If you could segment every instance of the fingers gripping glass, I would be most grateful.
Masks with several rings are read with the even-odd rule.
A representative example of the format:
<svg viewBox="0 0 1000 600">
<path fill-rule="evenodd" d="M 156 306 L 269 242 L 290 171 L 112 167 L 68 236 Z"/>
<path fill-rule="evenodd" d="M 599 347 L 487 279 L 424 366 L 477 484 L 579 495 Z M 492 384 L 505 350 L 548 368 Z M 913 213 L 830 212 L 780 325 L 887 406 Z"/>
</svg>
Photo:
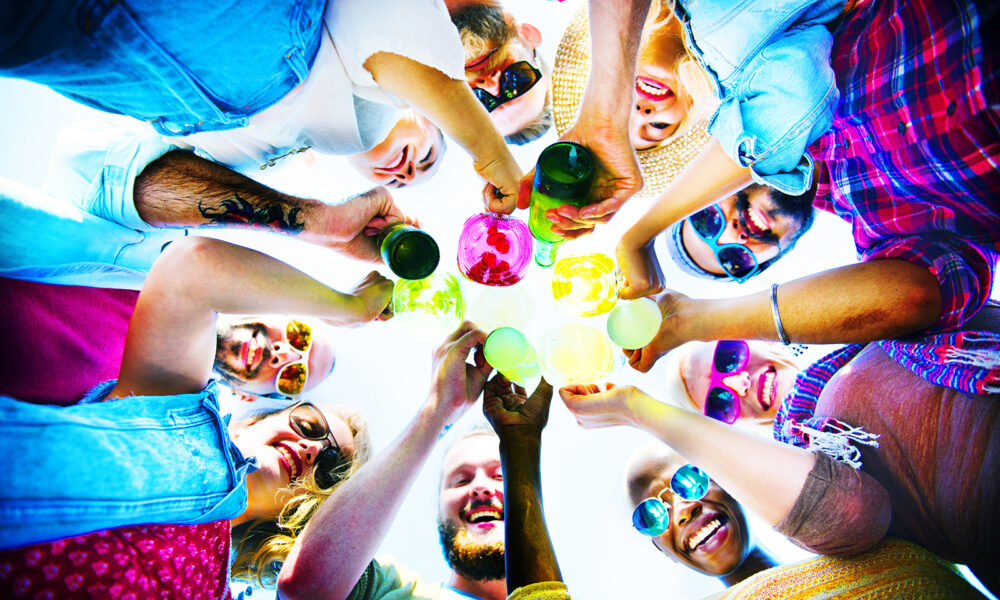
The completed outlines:
<svg viewBox="0 0 1000 600">
<path fill-rule="evenodd" d="M 474 94 L 489 113 L 499 106 L 516 98 L 528 92 L 541 78 L 541 72 L 527 61 L 523 60 L 511 64 L 500 73 L 498 95 L 495 96 L 480 88 L 476 87 L 472 88 Z"/>
<path fill-rule="evenodd" d="M 710 246 L 725 273 L 738 283 L 742 283 L 757 273 L 759 266 L 756 256 L 744 245 L 735 243 L 721 244 L 716 243 L 725 229 L 726 219 L 724 214 L 718 205 L 713 205 L 691 216 L 687 219 L 697 235 Z"/>
<path fill-rule="evenodd" d="M 632 517 L 633 525 L 637 531 L 648 536 L 658 536 L 668 529 L 670 521 L 670 507 L 660 499 L 664 492 L 671 491 L 674 495 L 691 502 L 701 500 L 707 493 L 710 481 L 706 473 L 694 465 L 688 464 L 678 469 L 671 478 L 668 486 L 659 492 L 656 496 L 645 499 L 634 509 Z"/>
<path fill-rule="evenodd" d="M 295 434 L 304 439 L 320 441 L 324 440 L 329 443 L 318 453 L 315 463 L 316 467 L 315 474 L 316 483 L 321 487 L 330 487 L 333 483 L 333 473 L 339 465 L 343 456 L 341 449 L 329 426 L 328 422 L 322 412 L 314 405 L 308 402 L 299 402 L 293 406 L 289 413 L 289 426 Z"/>
<path fill-rule="evenodd" d="M 308 358 L 312 345 L 312 333 L 310 325 L 304 322 L 292 319 L 287 322 L 285 330 L 285 341 L 301 355 L 300 360 L 287 364 L 280 369 L 276 378 L 275 383 L 277 392 L 289 396 L 293 396 L 301 393 L 305 386 L 308 375 Z"/>
<path fill-rule="evenodd" d="M 705 401 L 704 415 L 731 425 L 740 416 L 740 394 L 724 383 L 725 378 L 744 370 L 749 362 L 749 351 L 748 344 L 741 340 L 721 340 L 717 342 L 712 364 L 711 378 Z"/>
</svg>

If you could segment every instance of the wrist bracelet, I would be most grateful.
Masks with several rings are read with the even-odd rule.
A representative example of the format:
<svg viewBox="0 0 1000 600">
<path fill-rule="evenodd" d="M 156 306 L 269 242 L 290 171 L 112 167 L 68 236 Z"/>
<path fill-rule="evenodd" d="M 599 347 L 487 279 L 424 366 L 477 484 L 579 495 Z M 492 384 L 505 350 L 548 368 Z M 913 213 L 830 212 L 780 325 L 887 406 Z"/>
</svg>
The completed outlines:
<svg viewBox="0 0 1000 600">
<path fill-rule="evenodd" d="M 777 299 L 777 294 L 778 284 L 774 283 L 771 287 L 770 300 L 772 314 L 776 330 L 780 341 L 786 346 L 790 344 L 789 338 L 783 326 L 778 308 Z"/>
</svg>

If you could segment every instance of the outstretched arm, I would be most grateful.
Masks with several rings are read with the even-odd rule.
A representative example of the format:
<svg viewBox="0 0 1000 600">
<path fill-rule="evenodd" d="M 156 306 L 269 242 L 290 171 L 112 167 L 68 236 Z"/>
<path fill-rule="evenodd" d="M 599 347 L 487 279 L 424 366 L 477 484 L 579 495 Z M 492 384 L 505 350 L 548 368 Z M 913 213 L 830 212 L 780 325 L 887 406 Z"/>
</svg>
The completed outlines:
<svg viewBox="0 0 1000 600">
<path fill-rule="evenodd" d="M 561 138 L 578 143 L 588 148 L 598 161 L 591 196 L 592 204 L 582 208 L 565 205 L 547 214 L 556 226 L 552 230 L 569 240 L 591 232 L 596 224 L 608 222 L 627 200 L 641 189 L 643 184 L 636 156 L 628 138 L 628 122 L 633 104 L 637 56 L 642 29 L 650 4 L 649 0 L 611 2 L 591 0 L 589 7 L 592 48 L 592 64 L 577 120 Z M 534 172 L 522 179 L 518 205 L 527 208 Z"/>
<path fill-rule="evenodd" d="M 154 265 L 141 292 L 129 326 L 119 378 L 109 397 L 123 397 L 129 395 L 165 395 L 193 393 L 203 389 L 210 377 L 216 348 L 216 320 L 219 313 L 242 314 L 294 314 L 315 316 L 337 325 L 355 325 L 370 321 L 379 315 L 391 298 L 392 282 L 373 271 L 352 294 L 346 294 L 332 289 L 285 263 L 257 251 L 210 238 L 192 237 L 175 242 L 168 247 Z"/>
<path fill-rule="evenodd" d="M 532 396 L 527 397 L 524 389 L 512 384 L 499 372 L 488 382 L 484 395 L 483 410 L 500 439 L 500 452 L 504 483 L 504 498 L 506 582 L 508 594 L 519 588 L 533 583 L 563 581 L 545 521 L 542 503 L 540 464 L 541 433 L 546 423 L 552 396 L 552 386 L 542 378 Z"/>
<path fill-rule="evenodd" d="M 773 526 L 779 523 L 791 509 L 799 495 L 815 462 L 815 456 L 807 451 L 747 432 L 696 413 L 659 402 L 635 387 L 612 387 L 603 391 L 594 385 L 572 385 L 559 389 L 560 395 L 581 426 L 591 428 L 624 425 L 642 429 L 668 444 L 687 459 L 701 468 L 723 488 Z"/>
<path fill-rule="evenodd" d="M 702 415 L 659 402 L 636 388 L 607 386 L 603 391 L 594 385 L 572 385 L 559 390 L 560 395 L 581 426 L 591 428 L 625 425 L 643 429 L 673 448 L 693 464 L 698 466 L 741 503 L 775 527 L 781 525 L 783 534 L 806 537 L 804 542 L 834 553 L 850 553 L 866 549 L 883 537 L 890 521 L 891 507 L 886 490 L 872 476 L 820 455 L 739 429 Z M 835 527 L 816 527 L 825 518 L 834 519 Z"/>
<path fill-rule="evenodd" d="M 371 262 L 381 262 L 375 240 L 376 233 L 389 223 L 410 219 L 395 205 L 390 193 L 380 186 L 335 204 L 285 194 L 257 182 L 224 166 L 202 158 L 190 152 L 174 150 L 151 162 L 136 178 L 133 195 L 138 214 L 145 222 L 158 227 L 210 227 L 245 228 L 294 236 L 304 241 L 326 246 L 348 256 Z"/>
<path fill-rule="evenodd" d="M 627 283 L 620 294 L 622 298 L 632 299 L 659 293 L 665 288 L 653 246 L 655 238 L 668 227 L 684 218 L 737 192 L 751 183 L 750 169 L 740 167 L 724 152 L 720 143 L 712 138 L 697 157 L 691 161 L 666 190 L 657 197 L 651 207 L 621 238 L 616 249 L 618 262 Z"/>
<path fill-rule="evenodd" d="M 514 209 L 517 198 L 518 182 L 523 173 L 481 103 L 477 100 L 466 82 L 450 78 L 441 71 L 394 53 L 380 52 L 369 57 L 364 64 L 379 85 L 405 101 L 428 118 L 459 143 L 473 158 L 476 171 L 491 185 L 486 203 L 488 211 L 510 214 Z"/>
<path fill-rule="evenodd" d="M 781 321 L 790 341 L 805 343 L 861 343 L 903 336 L 931 327 L 941 316 L 941 290 L 938 281 L 927 269 L 904 260 L 880 259 L 833 269 L 780 285 L 777 290 L 777 304 Z M 671 291 L 664 292 L 657 299 L 663 319 L 656 337 L 644 348 L 626 351 L 631 365 L 642 372 L 648 371 L 661 356 L 678 345 L 691 340 L 746 339 L 779 340 L 770 300 L 770 290 L 742 297 L 712 300 L 693 299 Z"/>
<path fill-rule="evenodd" d="M 319 508 L 296 541 L 279 574 L 278 593 L 285 600 L 322 598 L 339 599 L 349 595 L 387 533 L 407 493 L 441 433 L 450 424 L 457 420 L 479 396 L 490 368 L 482 354 L 481 347 L 486 335 L 466 321 L 437 351 L 435 357 L 435 374 L 429 398 L 408 426 L 392 444 L 341 485 Z M 466 356 L 475 347 L 475 365 L 465 364 Z"/>
</svg>

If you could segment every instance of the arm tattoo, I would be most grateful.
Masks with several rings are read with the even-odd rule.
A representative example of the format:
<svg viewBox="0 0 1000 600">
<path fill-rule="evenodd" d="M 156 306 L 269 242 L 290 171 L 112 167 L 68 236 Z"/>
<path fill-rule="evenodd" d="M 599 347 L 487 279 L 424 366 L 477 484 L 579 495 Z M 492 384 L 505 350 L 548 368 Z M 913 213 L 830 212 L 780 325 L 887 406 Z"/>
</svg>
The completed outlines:
<svg viewBox="0 0 1000 600">
<path fill-rule="evenodd" d="M 233 192 L 234 199 L 226 199 L 221 201 L 218 207 L 205 206 L 200 200 L 198 207 L 201 214 L 208 222 L 203 226 L 230 227 L 240 227 L 284 233 L 295 235 L 302 232 L 304 228 L 304 221 L 298 221 L 301 208 L 297 207 L 291 208 L 286 216 L 284 206 L 280 203 L 273 203 L 255 207 L 249 202 L 243 199 L 238 193 Z"/>
</svg>

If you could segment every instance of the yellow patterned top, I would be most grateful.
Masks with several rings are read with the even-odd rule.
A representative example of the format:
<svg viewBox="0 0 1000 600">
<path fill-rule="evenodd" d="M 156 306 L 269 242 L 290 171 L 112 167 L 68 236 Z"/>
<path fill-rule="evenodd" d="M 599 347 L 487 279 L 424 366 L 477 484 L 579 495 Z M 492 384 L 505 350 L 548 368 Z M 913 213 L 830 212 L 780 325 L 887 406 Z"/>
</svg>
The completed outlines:
<svg viewBox="0 0 1000 600">
<path fill-rule="evenodd" d="M 968 599 L 983 600 L 983 596 L 977 591 L 959 574 L 955 565 L 912 543 L 892 538 L 887 538 L 869 552 L 849 557 L 823 556 L 797 564 L 772 568 L 759 573 L 706 600 L 809 600 L 861 598 L 869 599 L 918 600 L 961 600 Z"/>
</svg>

